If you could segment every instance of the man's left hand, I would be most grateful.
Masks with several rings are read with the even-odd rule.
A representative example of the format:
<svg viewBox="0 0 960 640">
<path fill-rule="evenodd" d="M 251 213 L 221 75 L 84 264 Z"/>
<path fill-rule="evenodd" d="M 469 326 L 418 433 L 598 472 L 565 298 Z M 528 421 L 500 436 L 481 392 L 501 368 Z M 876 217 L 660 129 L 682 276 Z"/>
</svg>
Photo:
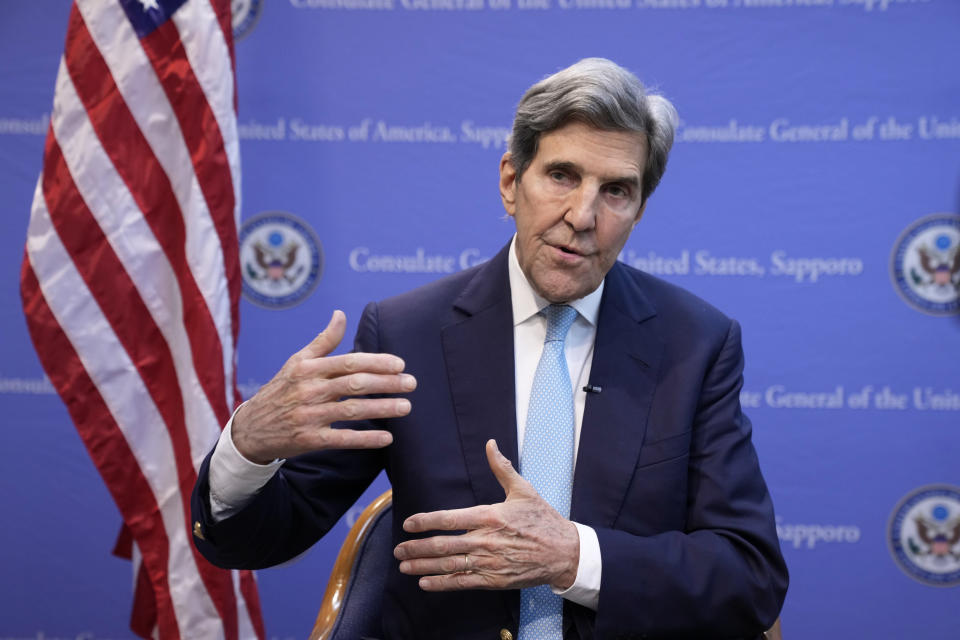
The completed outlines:
<svg viewBox="0 0 960 640">
<path fill-rule="evenodd" d="M 441 535 L 404 542 L 395 548 L 394 555 L 400 562 L 401 573 L 424 576 L 418 583 L 424 591 L 443 591 L 473 589 L 515 589 L 547 584 L 559 589 L 568 589 L 575 582 L 579 560 L 579 536 L 576 526 L 553 509 L 513 467 L 509 459 L 501 454 L 494 440 L 486 442 L 486 455 L 491 469 L 506 493 L 506 501 L 497 504 L 419 514 L 408 517 L 402 526 L 409 534 L 433 531 L 467 531 L 459 535 Z"/>
</svg>

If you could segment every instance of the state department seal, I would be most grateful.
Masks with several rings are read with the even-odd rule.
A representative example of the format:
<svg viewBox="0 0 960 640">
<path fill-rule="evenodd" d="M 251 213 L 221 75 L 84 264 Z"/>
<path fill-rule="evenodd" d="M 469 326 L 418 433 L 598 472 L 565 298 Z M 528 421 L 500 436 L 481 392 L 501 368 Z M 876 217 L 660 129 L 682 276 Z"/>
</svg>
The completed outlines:
<svg viewBox="0 0 960 640">
<path fill-rule="evenodd" d="M 306 222 L 288 213 L 279 211 L 269 211 L 257 215 L 244 222 L 239 230 L 240 259 L 243 275 L 243 294 L 250 301 L 259 306 L 272 309 L 282 309 L 297 305 L 310 295 L 320 280 L 323 268 L 323 255 L 321 245 L 316 235 Z"/>
<path fill-rule="evenodd" d="M 918 310 L 933 315 L 950 315 L 960 313 L 960 215 L 942 213 L 928 216 L 915 221 L 898 238 L 891 255 L 891 278 L 898 293 L 908 304 Z"/>
<path fill-rule="evenodd" d="M 231 12 L 233 36 L 235 41 L 242 39 L 251 31 L 258 20 L 262 11 L 263 5 L 263 0 L 231 0 Z"/>
<path fill-rule="evenodd" d="M 892 513 L 887 530 L 888 545 L 897 564 L 908 576 L 922 583 L 934 586 L 948 587 L 960 584 L 960 488 L 948 485 L 930 485 L 916 489 L 901 500 Z"/>
</svg>

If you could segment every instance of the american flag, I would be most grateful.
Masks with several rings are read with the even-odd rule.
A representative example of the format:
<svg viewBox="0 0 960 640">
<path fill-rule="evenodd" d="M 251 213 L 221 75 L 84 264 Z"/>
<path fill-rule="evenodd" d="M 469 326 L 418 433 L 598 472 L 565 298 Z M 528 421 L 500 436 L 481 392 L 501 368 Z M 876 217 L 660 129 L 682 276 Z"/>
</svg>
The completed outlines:
<svg viewBox="0 0 960 640">
<path fill-rule="evenodd" d="M 77 0 L 71 8 L 64 54 L 60 63 L 42 171 L 33 200 L 21 278 L 21 293 L 30 333 L 44 369 L 63 400 L 88 450 L 120 510 L 133 542 L 136 588 L 131 626 L 140 637 L 181 638 L 264 638 L 263 624 L 253 574 L 215 569 L 198 554 L 191 543 L 190 495 L 199 465 L 238 401 L 235 370 L 240 280 L 236 227 L 240 197 L 239 151 L 230 4 L 228 0 Z"/>
</svg>

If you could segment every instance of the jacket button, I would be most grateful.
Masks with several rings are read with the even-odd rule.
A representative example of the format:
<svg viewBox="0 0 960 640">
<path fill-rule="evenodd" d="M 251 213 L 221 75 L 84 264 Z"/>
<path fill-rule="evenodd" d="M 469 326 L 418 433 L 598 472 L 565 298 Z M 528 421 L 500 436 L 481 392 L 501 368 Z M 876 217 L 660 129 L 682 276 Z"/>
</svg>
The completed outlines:
<svg viewBox="0 0 960 640">
<path fill-rule="evenodd" d="M 513 640 L 513 635 L 507 628 L 501 629 L 499 634 L 500 640 Z"/>
</svg>

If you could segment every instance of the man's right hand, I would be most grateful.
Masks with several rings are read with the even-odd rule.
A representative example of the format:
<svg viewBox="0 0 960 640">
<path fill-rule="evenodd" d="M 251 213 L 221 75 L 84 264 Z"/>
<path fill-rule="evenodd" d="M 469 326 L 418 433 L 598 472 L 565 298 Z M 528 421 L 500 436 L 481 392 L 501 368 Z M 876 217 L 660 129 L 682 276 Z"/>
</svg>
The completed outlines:
<svg viewBox="0 0 960 640">
<path fill-rule="evenodd" d="M 329 357 L 345 335 L 346 319 L 342 311 L 336 310 L 325 329 L 308 345 L 290 357 L 278 373 L 241 407 L 234 417 L 232 428 L 233 441 L 238 451 L 249 460 L 261 464 L 315 450 L 381 448 L 392 443 L 392 435 L 388 431 L 372 430 L 331 429 L 332 422 L 398 417 L 408 414 L 412 407 L 407 398 L 359 398 L 354 396 L 411 392 L 416 388 L 416 378 L 403 372 L 404 362 L 399 357 L 388 354 L 353 353 Z"/>
</svg>

